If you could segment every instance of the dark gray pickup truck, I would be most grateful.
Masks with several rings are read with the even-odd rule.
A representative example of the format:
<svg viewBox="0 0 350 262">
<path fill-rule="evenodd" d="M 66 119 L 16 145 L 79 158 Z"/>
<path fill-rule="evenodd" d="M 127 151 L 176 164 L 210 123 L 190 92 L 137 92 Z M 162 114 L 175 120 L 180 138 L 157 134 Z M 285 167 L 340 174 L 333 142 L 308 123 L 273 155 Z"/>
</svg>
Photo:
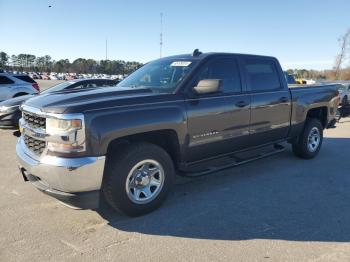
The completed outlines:
<svg viewBox="0 0 350 262">
<path fill-rule="evenodd" d="M 112 207 L 129 215 L 140 215 L 156 209 L 165 198 L 171 187 L 176 173 L 194 176 L 204 174 L 251 161 L 281 150 L 280 141 L 292 143 L 293 152 L 299 157 L 309 159 L 317 155 L 321 147 L 324 129 L 334 125 L 339 96 L 336 85 L 324 85 L 289 88 L 278 60 L 272 57 L 223 53 L 201 53 L 196 50 L 192 55 L 181 55 L 163 58 L 149 63 L 132 74 L 114 88 L 65 92 L 38 96 L 27 101 L 22 107 L 22 117 L 20 121 L 21 136 L 16 148 L 20 169 L 25 181 L 29 181 L 38 189 L 70 205 L 83 208 L 96 208 L 102 195 Z M 253 153 L 269 147 L 264 153 Z M 248 157 L 234 157 L 245 153 Z"/>
</svg>

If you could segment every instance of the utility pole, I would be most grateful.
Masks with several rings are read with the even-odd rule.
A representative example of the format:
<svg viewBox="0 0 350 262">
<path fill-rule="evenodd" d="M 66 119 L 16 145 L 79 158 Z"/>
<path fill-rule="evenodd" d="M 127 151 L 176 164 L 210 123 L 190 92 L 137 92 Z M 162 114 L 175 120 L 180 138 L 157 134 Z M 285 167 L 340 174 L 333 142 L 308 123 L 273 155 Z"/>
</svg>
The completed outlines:
<svg viewBox="0 0 350 262">
<path fill-rule="evenodd" d="M 163 13 L 160 13 L 160 58 L 162 57 L 162 53 L 163 39 Z"/>
</svg>

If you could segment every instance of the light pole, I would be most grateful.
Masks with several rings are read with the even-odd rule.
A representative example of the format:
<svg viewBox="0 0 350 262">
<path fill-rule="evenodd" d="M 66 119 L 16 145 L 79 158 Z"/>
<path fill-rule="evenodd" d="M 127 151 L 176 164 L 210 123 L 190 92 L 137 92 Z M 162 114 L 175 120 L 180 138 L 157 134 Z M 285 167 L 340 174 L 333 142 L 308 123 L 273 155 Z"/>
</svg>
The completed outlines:
<svg viewBox="0 0 350 262">
<path fill-rule="evenodd" d="M 105 40 L 105 57 L 106 61 L 108 56 L 107 55 L 107 37 Z"/>
<path fill-rule="evenodd" d="M 162 53 L 163 39 L 163 14 L 161 11 L 160 16 L 160 58 L 162 57 Z"/>
</svg>

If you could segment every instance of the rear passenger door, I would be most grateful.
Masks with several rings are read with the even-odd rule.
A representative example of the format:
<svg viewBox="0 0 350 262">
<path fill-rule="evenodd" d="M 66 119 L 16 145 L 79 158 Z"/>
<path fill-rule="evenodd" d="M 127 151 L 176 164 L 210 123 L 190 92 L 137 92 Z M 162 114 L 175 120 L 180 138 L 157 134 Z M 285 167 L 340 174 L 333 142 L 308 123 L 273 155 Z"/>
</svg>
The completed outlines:
<svg viewBox="0 0 350 262">
<path fill-rule="evenodd" d="M 253 58 L 247 57 L 243 59 L 243 70 L 245 73 L 247 88 L 251 95 L 251 117 L 249 134 L 251 138 L 250 142 L 252 146 L 262 145 L 263 144 L 286 138 L 288 134 L 290 124 L 291 100 L 289 89 L 283 85 L 284 81 L 280 78 L 283 74 L 275 59 L 270 58 L 252 57 Z"/>
<path fill-rule="evenodd" d="M 250 106 L 250 100 L 249 95 L 242 90 L 242 83 L 237 61 L 235 57 L 229 56 L 213 58 L 206 62 L 199 70 L 189 87 L 192 91 L 200 80 L 209 79 L 220 79 L 222 83 L 221 92 L 213 94 L 197 95 L 187 98 L 186 100 L 188 127 L 189 136 L 187 158 L 190 162 L 231 152 L 242 148 L 249 136 Z"/>
</svg>

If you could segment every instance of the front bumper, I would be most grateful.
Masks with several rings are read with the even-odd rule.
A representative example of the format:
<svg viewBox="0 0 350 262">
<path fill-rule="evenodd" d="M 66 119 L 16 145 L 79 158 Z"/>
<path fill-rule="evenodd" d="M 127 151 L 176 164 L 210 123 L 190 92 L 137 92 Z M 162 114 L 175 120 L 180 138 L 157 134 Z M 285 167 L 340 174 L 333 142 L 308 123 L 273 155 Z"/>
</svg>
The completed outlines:
<svg viewBox="0 0 350 262">
<path fill-rule="evenodd" d="M 21 137 L 16 146 L 16 151 L 21 173 L 26 181 L 30 181 L 36 188 L 43 192 L 56 198 L 61 201 L 73 206 L 80 208 L 89 208 L 93 209 L 98 207 L 99 199 L 99 192 L 101 188 L 105 161 L 105 157 L 92 157 L 70 158 L 65 158 L 50 156 L 46 155 L 37 159 L 33 158 L 23 142 Z"/>
</svg>

